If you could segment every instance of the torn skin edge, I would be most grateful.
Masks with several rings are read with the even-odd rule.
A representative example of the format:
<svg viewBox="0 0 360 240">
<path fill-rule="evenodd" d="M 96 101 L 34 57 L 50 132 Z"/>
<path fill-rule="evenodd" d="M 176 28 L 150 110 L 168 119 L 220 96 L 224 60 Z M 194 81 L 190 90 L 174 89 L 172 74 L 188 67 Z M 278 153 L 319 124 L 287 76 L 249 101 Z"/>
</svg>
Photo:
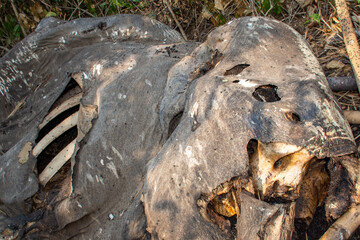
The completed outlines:
<svg viewBox="0 0 360 240">
<path fill-rule="evenodd" d="M 78 125 L 77 123 L 78 134 L 76 138 L 75 144 L 74 151 L 71 158 L 71 166 L 70 170 L 71 172 L 69 176 L 70 178 L 70 187 L 69 196 L 73 193 L 73 189 L 72 178 L 74 172 L 74 168 L 76 163 L 76 158 L 77 154 L 81 147 L 80 146 L 83 140 L 84 140 L 91 130 L 93 125 L 93 121 L 98 118 L 98 106 L 96 105 L 90 105 L 84 106 L 81 102 L 78 114 Z"/>
</svg>

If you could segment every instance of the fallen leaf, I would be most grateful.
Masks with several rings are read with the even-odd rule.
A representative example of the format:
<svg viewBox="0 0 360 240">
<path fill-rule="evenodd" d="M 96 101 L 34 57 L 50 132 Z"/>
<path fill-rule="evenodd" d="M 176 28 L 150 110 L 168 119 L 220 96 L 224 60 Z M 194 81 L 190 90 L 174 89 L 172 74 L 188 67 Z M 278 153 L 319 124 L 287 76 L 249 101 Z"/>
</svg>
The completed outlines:
<svg viewBox="0 0 360 240">
<path fill-rule="evenodd" d="M 46 12 L 39 3 L 35 3 L 35 4 L 29 7 L 30 11 L 33 16 L 35 21 L 37 22 L 41 22 L 40 21 L 44 16 L 45 18 Z"/>
<path fill-rule="evenodd" d="M 202 18 L 204 18 L 208 20 L 212 17 L 212 14 L 209 12 L 211 11 L 209 11 L 205 8 L 204 8 L 201 14 Z"/>
<path fill-rule="evenodd" d="M 333 60 L 331 61 L 324 66 L 328 69 L 340 69 L 344 67 L 345 65 L 345 64 L 341 62 L 336 60 Z"/>
</svg>

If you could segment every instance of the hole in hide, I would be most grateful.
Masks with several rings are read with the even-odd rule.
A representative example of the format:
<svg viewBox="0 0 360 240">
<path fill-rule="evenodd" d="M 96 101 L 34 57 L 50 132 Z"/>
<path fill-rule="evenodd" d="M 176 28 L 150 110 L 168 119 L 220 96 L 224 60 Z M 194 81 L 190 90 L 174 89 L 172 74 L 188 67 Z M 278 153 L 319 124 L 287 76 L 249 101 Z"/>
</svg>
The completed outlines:
<svg viewBox="0 0 360 240">
<path fill-rule="evenodd" d="M 189 79 L 191 81 L 204 75 L 211 70 L 214 69 L 217 64 L 222 60 L 223 56 L 223 54 L 216 49 L 215 51 L 212 51 L 211 60 L 208 61 L 204 63 L 199 67 L 197 68 L 190 74 Z"/>
<path fill-rule="evenodd" d="M 168 133 L 168 135 L 167 137 L 168 139 L 179 124 L 181 119 L 184 112 L 185 111 L 181 111 L 175 115 L 171 120 L 169 124 Z"/>
<path fill-rule="evenodd" d="M 207 209 L 207 213 L 208 213 L 210 218 L 214 220 L 212 221 L 223 231 L 229 234 L 230 239 L 235 239 L 236 235 L 236 231 L 237 215 L 235 214 L 231 216 L 226 216 L 214 210 L 219 206 L 215 206 L 213 202 L 209 202 Z"/>
<path fill-rule="evenodd" d="M 252 159 L 252 157 L 257 150 L 258 146 L 258 141 L 256 139 L 252 139 L 248 142 L 247 147 L 247 151 L 249 159 Z"/>
<path fill-rule="evenodd" d="M 250 64 L 246 64 L 246 63 L 244 64 L 239 64 L 235 66 L 230 69 L 226 70 L 226 73 L 225 71 L 224 76 L 231 75 L 235 75 L 239 74 L 246 68 L 250 66 Z"/>
<path fill-rule="evenodd" d="M 292 122 L 299 122 L 301 121 L 300 117 L 297 113 L 291 112 L 286 112 L 285 115 L 286 119 Z"/>
<path fill-rule="evenodd" d="M 213 190 L 211 199 L 206 205 L 206 218 L 218 226 L 226 235 L 228 239 L 236 239 L 236 229 L 237 217 L 236 208 L 240 207 L 237 202 L 235 195 L 236 189 L 232 188 L 227 190 L 227 192 L 219 194 L 225 190 L 223 185 L 219 185 L 216 189 Z M 232 182 L 231 181 L 226 183 Z"/>
<path fill-rule="evenodd" d="M 283 170 L 285 171 L 287 167 L 291 165 L 291 158 L 289 156 L 292 154 L 288 155 L 287 155 L 275 161 L 274 165 L 273 163 L 273 168 L 276 169 Z"/>
<path fill-rule="evenodd" d="M 48 122 L 41 128 L 35 141 L 38 144 L 43 144 L 44 148 L 38 153 L 36 169 L 38 174 L 40 174 L 54 158 L 60 152 L 77 137 L 77 126 L 71 125 L 65 123 L 63 128 L 58 127 L 63 121 L 71 116 L 73 117 L 79 110 L 80 104 L 78 96 L 82 91 L 77 82 L 72 77 L 68 84 L 58 98 L 52 105 L 45 119 L 49 117 Z M 65 175 L 64 171 L 70 168 L 62 166 L 52 178 L 59 180 L 59 178 L 55 176 L 60 172 Z M 52 133 L 50 132 L 56 128 L 58 128 L 57 133 Z M 56 134 L 50 138 L 49 139 L 50 134 Z M 41 141 L 46 138 L 48 140 Z"/>
<path fill-rule="evenodd" d="M 236 227 L 238 219 L 241 214 L 241 207 L 240 192 L 247 192 L 246 187 L 249 183 L 248 179 L 238 176 L 234 176 L 229 180 L 220 184 L 210 192 L 206 193 L 202 193 L 200 197 L 197 201 L 197 206 L 199 207 L 199 211 L 202 216 L 206 221 L 211 222 L 218 226 L 224 234 L 224 239 L 236 239 L 237 233 L 237 229 Z M 247 193 L 251 195 L 250 191 Z"/>
<path fill-rule="evenodd" d="M 235 80 L 231 82 L 235 83 L 239 83 L 241 81 L 239 80 Z"/>
<path fill-rule="evenodd" d="M 277 93 L 277 86 L 269 84 L 270 85 L 263 85 L 256 88 L 252 95 L 257 100 L 263 102 L 275 102 L 281 100 Z"/>
</svg>

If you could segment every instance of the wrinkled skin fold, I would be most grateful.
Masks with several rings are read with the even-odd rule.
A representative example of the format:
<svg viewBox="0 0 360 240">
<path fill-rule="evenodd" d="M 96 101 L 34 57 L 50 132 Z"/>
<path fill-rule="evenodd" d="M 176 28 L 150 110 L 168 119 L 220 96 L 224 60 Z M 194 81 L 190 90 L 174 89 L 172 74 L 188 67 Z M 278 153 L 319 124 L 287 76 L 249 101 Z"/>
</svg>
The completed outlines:
<svg viewBox="0 0 360 240">
<path fill-rule="evenodd" d="M 349 191 L 343 208 L 329 211 L 331 217 L 337 218 L 352 204 L 357 202 L 357 164 L 340 157 L 357 151 L 350 128 L 330 90 L 319 64 L 303 38 L 287 25 L 270 19 L 250 17 L 238 19 L 214 30 L 203 44 L 185 42 L 177 32 L 149 18 L 130 15 L 119 15 L 105 18 L 85 19 L 63 22 L 51 18 L 43 21 L 35 32 L 20 43 L 0 60 L 0 107 L 7 110 L 1 113 L 0 208 L 4 216 L 0 226 L 23 235 L 35 237 L 47 236 L 55 239 L 76 238 L 129 239 L 267 239 L 289 239 L 293 236 L 295 220 L 304 212 L 295 205 L 309 207 L 310 219 L 318 205 L 326 200 L 322 195 L 310 203 L 299 203 L 305 188 L 301 184 L 320 180 L 324 194 L 338 182 L 335 178 L 344 176 L 348 178 Z M 64 134 L 70 139 L 53 161 L 44 155 L 51 150 L 49 146 Z M 330 178 L 324 169 L 329 158 L 334 159 L 329 165 L 340 166 L 340 170 L 330 172 Z M 335 190 L 329 190 L 331 203 L 339 201 Z M 42 130 L 51 123 L 58 126 L 51 132 Z M 68 114 L 56 123 L 50 122 L 64 113 Z M 32 228 L 25 226 L 27 222 L 33 222 Z M 19 222 L 18 216 L 27 216 Z M 57 171 L 64 172 L 61 179 Z"/>
</svg>

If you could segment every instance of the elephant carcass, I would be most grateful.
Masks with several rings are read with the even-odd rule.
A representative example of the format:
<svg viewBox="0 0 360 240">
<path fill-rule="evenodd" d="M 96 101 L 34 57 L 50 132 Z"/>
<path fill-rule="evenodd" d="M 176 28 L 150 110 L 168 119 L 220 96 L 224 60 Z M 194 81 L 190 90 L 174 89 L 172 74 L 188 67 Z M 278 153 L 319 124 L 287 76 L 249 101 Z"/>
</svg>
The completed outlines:
<svg viewBox="0 0 360 240">
<path fill-rule="evenodd" d="M 295 217 L 293 201 L 299 197 L 301 183 L 309 165 L 318 159 L 349 154 L 356 150 L 351 131 L 337 103 L 334 99 L 319 65 L 303 38 L 291 28 L 279 22 L 258 18 L 245 18 L 230 23 L 213 31 L 204 43 L 193 52 L 210 51 L 220 55 L 210 69 L 196 71 L 194 76 L 189 77 L 186 100 L 183 104 L 183 114 L 178 126 L 157 156 L 150 162 L 147 172 L 143 195 L 143 199 L 149 232 L 161 239 L 214 239 L 231 237 L 235 234 L 240 239 L 291 239 L 293 222 Z M 166 91 L 160 109 L 165 126 L 171 118 L 166 115 L 167 109 L 172 109 L 173 104 L 180 105 L 177 101 L 171 101 L 173 95 Z M 178 80 L 169 75 L 168 87 Z M 175 65 L 172 70 L 182 66 L 183 61 Z M 215 228 L 209 222 L 217 224 L 220 228 Z M 273 204 L 265 203 L 256 199 L 264 200 Z M 236 219 L 225 219 L 234 215 Z M 248 193 L 254 200 L 249 200 Z"/>
<path fill-rule="evenodd" d="M 44 205 L 46 210 L 27 231 L 32 234 L 50 232 L 53 238 L 90 237 L 121 239 L 154 238 L 167 239 L 223 239 L 231 237 L 244 238 L 290 239 L 293 230 L 295 201 L 299 197 L 300 187 L 309 166 L 323 158 L 349 154 L 356 150 L 351 131 L 330 91 L 317 61 L 300 35 L 289 27 L 276 21 L 262 18 L 242 18 L 213 31 L 204 44 L 185 43 L 178 33 L 153 20 L 137 16 L 124 15 L 97 19 L 80 19 L 65 23 L 51 19 L 46 21 L 30 36 L 2 59 L 2 81 L 8 85 L 2 89 L 2 105 L 10 111 L 2 116 L 1 197 L 1 210 L 9 217 L 5 223 L 14 223 L 16 215 L 27 211 L 25 202 L 37 192 L 37 177 L 33 170 L 39 156 L 53 139 L 53 131 L 42 134 L 40 130 L 70 102 L 80 106 L 68 114 L 69 124 L 61 120 L 58 130 L 76 125 L 76 139 L 69 142 L 60 158 L 65 161 L 71 156 L 69 175 L 58 186 L 52 178 L 50 163 L 38 175 L 41 186 L 36 197 L 47 201 Z M 51 197 L 46 187 L 55 183 L 55 196 Z M 17 228 L 32 220 L 29 216 Z M 74 86 L 74 93 L 70 95 L 69 86 Z M 26 124 L 27 132 L 20 128 Z M 63 91 L 71 96 L 65 98 Z"/>
<path fill-rule="evenodd" d="M 0 227 L 21 228 L 26 222 L 40 218 L 44 219 L 34 228 L 41 228 L 47 231 L 61 229 L 70 223 L 79 220 L 80 224 L 88 220 L 106 222 L 110 216 L 114 216 L 106 226 L 112 230 L 103 231 L 104 226 L 93 228 L 104 236 L 118 236 L 118 226 L 125 226 L 130 216 L 126 217 L 129 206 L 134 202 L 139 205 L 137 198 L 142 187 L 147 162 L 156 155 L 164 142 L 163 133 L 158 115 L 160 102 L 166 85 L 167 74 L 173 65 L 192 51 L 199 44 L 184 42 L 180 34 L 166 26 L 149 18 L 133 15 L 119 15 L 104 18 L 82 19 L 66 22 L 51 18 L 43 20 L 35 32 L 21 42 L 5 56 L 1 60 L 1 102 L 1 144 L 0 170 L 1 182 L 0 187 L 1 211 L 6 217 Z M 62 166 L 70 174 L 59 183 L 59 176 L 54 174 L 54 170 Z M 41 212 L 35 216 L 18 219 L 24 214 L 32 210 L 32 205 Z M 79 231 L 66 230 L 59 233 L 60 238 L 69 238 Z M 41 215 L 44 206 L 51 210 Z M 71 163 L 67 161 L 72 156 Z"/>
</svg>

